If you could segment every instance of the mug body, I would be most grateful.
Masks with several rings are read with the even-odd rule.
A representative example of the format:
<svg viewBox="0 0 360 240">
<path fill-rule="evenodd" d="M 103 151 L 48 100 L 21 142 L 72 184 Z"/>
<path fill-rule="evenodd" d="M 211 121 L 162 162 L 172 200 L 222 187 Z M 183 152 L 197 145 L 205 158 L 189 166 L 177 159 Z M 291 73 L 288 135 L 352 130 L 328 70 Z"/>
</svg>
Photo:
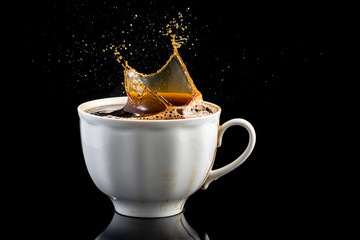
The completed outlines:
<svg viewBox="0 0 360 240">
<path fill-rule="evenodd" d="M 97 187 L 104 193 L 110 197 L 117 212 L 124 215 L 139 217 L 162 217 L 174 215 L 182 212 L 184 204 L 188 197 L 200 188 L 205 181 L 213 165 L 217 146 L 220 108 L 213 104 L 218 110 L 211 115 L 197 118 L 168 120 L 145 120 L 119 119 L 96 116 L 85 111 L 98 106 L 117 104 L 126 104 L 127 97 L 100 99 L 84 103 L 77 108 L 80 118 L 80 127 L 82 148 L 87 168 L 92 179 Z"/>
</svg>

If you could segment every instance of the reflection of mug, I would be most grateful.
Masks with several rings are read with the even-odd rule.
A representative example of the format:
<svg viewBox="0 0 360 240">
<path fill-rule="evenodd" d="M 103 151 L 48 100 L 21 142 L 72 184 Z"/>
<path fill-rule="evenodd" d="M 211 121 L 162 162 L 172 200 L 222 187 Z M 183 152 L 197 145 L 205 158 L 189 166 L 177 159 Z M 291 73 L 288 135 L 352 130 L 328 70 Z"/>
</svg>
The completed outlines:
<svg viewBox="0 0 360 240">
<path fill-rule="evenodd" d="M 105 230 L 96 238 L 96 240 L 125 239 L 170 239 L 174 240 L 179 239 L 199 240 L 201 239 L 197 233 L 187 222 L 183 213 L 171 217 L 161 218 L 156 218 L 150 219 L 146 218 L 138 218 L 128 217 L 121 215 L 115 213 L 112 220 Z M 209 240 L 207 233 L 203 238 Z"/>
<path fill-rule="evenodd" d="M 119 97 L 95 100 L 81 104 L 78 108 L 80 119 L 80 126 L 82 147 L 87 167 L 91 177 L 98 188 L 112 199 L 116 211 L 124 215 L 140 217 L 162 217 L 174 215 L 181 212 L 187 198 L 201 187 L 206 189 L 211 182 L 231 171 L 245 161 L 252 151 L 255 143 L 255 131 L 250 123 L 242 119 L 233 119 L 219 127 L 220 107 L 212 104 L 218 110 L 211 115 L 195 118 L 167 120 L 140 120 L 107 118 L 89 114 L 86 110 L 99 106 L 126 103 L 128 97 Z M 249 133 L 249 143 L 243 154 L 234 161 L 226 166 L 216 170 L 211 170 L 214 162 L 217 147 L 221 145 L 222 136 L 227 128 L 235 125 L 244 126 Z"/>
</svg>

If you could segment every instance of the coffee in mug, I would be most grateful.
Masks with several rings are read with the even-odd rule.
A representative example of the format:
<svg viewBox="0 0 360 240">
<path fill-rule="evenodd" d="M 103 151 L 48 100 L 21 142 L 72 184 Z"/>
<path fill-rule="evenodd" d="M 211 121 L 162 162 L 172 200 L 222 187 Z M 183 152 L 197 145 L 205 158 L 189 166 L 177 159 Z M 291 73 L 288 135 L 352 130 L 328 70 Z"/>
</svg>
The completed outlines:
<svg viewBox="0 0 360 240">
<path fill-rule="evenodd" d="M 166 64 L 160 70 L 155 73 L 147 75 L 139 73 L 127 65 L 124 72 L 127 97 L 106 98 L 91 101 L 81 104 L 78 108 L 80 120 L 81 143 L 87 168 L 92 179 L 97 187 L 111 199 L 117 212 L 124 215 L 138 217 L 164 217 L 181 213 L 189 196 L 201 188 L 206 189 L 211 182 L 233 170 L 243 163 L 248 157 L 254 148 L 256 135 L 254 129 L 250 123 L 243 119 L 233 119 L 220 126 L 220 118 L 221 108 L 215 104 L 203 101 L 201 93 L 197 90 L 177 50 L 179 44 L 174 44 L 174 53 Z M 230 164 L 216 170 L 212 169 L 215 159 L 217 148 L 221 146 L 223 133 L 230 127 L 235 125 L 245 127 L 249 134 L 249 143 L 244 152 Z"/>
</svg>

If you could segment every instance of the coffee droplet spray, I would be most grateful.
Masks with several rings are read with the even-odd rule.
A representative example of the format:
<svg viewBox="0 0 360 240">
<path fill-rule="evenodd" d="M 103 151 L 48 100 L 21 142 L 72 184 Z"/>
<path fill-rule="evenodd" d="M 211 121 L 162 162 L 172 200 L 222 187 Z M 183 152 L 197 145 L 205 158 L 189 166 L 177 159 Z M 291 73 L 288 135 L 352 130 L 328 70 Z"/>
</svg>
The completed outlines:
<svg viewBox="0 0 360 240">
<path fill-rule="evenodd" d="M 171 35 L 171 42 L 173 49 L 173 53 L 164 66 L 154 73 L 150 74 L 145 74 L 138 72 L 133 68 L 129 66 L 128 62 L 124 60 L 119 51 L 115 49 L 116 60 L 124 66 L 125 88 L 128 98 L 127 104 L 122 109 L 109 113 L 97 114 L 100 115 L 110 115 L 120 117 L 143 119 L 179 119 L 196 117 L 210 114 L 214 111 L 203 103 L 202 95 L 197 89 L 184 63 L 179 54 L 178 50 L 188 39 L 188 37 L 177 36 L 174 32 L 173 28 L 184 31 L 187 27 L 182 25 L 183 16 L 179 12 L 180 24 L 174 19 L 167 25 L 163 34 L 167 36 Z"/>
</svg>

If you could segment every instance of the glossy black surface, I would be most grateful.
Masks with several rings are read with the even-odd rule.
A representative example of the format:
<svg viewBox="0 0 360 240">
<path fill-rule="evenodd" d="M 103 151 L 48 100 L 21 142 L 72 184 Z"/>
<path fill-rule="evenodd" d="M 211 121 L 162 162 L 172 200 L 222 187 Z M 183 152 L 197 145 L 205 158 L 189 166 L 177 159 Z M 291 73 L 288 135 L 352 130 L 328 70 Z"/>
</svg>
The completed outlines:
<svg viewBox="0 0 360 240">
<path fill-rule="evenodd" d="M 167 24 L 163 16 L 171 17 L 180 11 L 186 14 L 186 9 L 190 7 L 188 19 L 191 38 L 179 51 L 198 89 L 202 92 L 204 99 L 222 107 L 221 123 L 236 117 L 244 118 L 253 124 L 257 134 L 257 141 L 254 151 L 246 162 L 236 170 L 212 183 L 206 191 L 200 190 L 188 199 L 185 205 L 184 218 L 200 239 L 205 239 L 205 234 L 211 239 L 241 239 L 245 236 L 260 237 L 307 237 L 313 234 L 330 233 L 339 230 L 328 226 L 336 222 L 334 216 L 340 211 L 333 202 L 341 172 L 329 169 L 337 165 L 335 159 L 323 156 L 333 145 L 321 145 L 330 130 L 334 134 L 339 130 L 325 126 L 323 117 L 333 105 L 328 102 L 334 95 L 328 93 L 333 68 L 331 64 L 332 48 L 330 41 L 336 32 L 332 6 L 328 4 L 317 6 L 313 3 L 275 4 L 239 3 L 235 1 L 208 2 L 182 1 L 149 1 L 145 3 L 138 1 L 31 1 L 26 3 L 13 2 L 13 13 L 9 24 L 11 31 L 6 32 L 10 39 L 11 86 L 4 87 L 3 93 L 12 92 L 23 110 L 15 112 L 16 118 L 9 118 L 16 129 L 8 139 L 13 147 L 11 164 L 14 170 L 10 179 L 13 184 L 4 183 L 9 190 L 4 196 L 12 213 L 8 222 L 17 229 L 11 233 L 16 237 L 22 235 L 48 239 L 96 239 L 111 223 L 114 213 L 110 199 L 98 190 L 90 178 L 82 155 L 76 107 L 83 102 L 98 98 L 122 95 L 123 70 L 110 53 L 102 51 L 112 44 L 121 44 L 123 36 L 131 44 L 134 54 L 125 56 L 131 66 L 147 73 L 155 71 L 166 62 L 171 52 L 170 39 L 148 35 L 146 18 L 157 24 Z M 247 142 L 246 130 L 234 127 L 228 130 L 218 151 L 214 167 L 218 168 L 232 161 L 245 149 Z M 129 31 L 130 22 L 134 24 L 132 33 L 123 35 L 122 30 Z M 157 221 L 146 220 L 151 227 Z M 13 106 L 13 99 L 3 107 Z M 132 21 L 136 13 L 139 19 Z M 144 235 L 152 231 L 144 229 Z"/>
</svg>

